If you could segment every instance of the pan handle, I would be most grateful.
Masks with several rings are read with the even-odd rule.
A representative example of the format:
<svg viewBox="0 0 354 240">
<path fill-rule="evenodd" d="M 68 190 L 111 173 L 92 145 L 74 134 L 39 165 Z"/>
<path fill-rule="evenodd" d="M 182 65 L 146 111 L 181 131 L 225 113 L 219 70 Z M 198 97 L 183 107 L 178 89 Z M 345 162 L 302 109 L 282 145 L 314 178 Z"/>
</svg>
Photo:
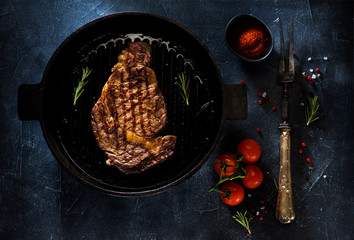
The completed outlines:
<svg viewBox="0 0 354 240">
<path fill-rule="evenodd" d="M 42 105 L 43 89 L 42 84 L 38 83 L 40 84 L 21 84 L 18 90 L 18 115 L 19 119 L 23 121 L 30 120 L 40 120 L 40 119 L 42 115 Z"/>
<path fill-rule="evenodd" d="M 247 93 L 246 88 L 244 85 L 234 84 L 227 84 L 223 83 L 222 85 L 224 101 L 223 102 L 223 113 L 225 120 L 243 120 L 247 119 Z"/>
</svg>

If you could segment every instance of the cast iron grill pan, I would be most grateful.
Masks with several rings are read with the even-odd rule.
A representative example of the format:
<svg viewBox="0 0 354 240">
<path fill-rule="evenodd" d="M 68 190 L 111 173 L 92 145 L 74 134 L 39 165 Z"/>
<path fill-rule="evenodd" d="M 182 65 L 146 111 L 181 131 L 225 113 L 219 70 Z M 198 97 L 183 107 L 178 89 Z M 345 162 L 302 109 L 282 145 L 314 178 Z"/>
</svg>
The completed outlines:
<svg viewBox="0 0 354 240">
<path fill-rule="evenodd" d="M 177 184 L 195 172 L 207 159 L 216 143 L 223 123 L 227 116 L 224 110 L 231 107 L 223 107 L 223 92 L 225 88 L 215 63 L 203 44 L 192 34 L 180 25 L 155 15 L 138 13 L 120 13 L 98 19 L 82 27 L 68 37 L 53 55 L 47 66 L 41 83 L 34 85 L 21 85 L 19 95 L 19 115 L 21 119 L 39 119 L 44 135 L 54 155 L 67 171 L 90 186 L 115 195 L 144 195 L 159 192 Z M 111 74 L 111 69 L 117 62 L 117 57 L 128 45 L 132 41 L 145 41 L 152 45 L 152 68 L 156 74 L 158 83 L 166 102 L 168 122 L 161 135 L 173 134 L 178 138 L 173 157 L 152 169 L 136 175 L 127 175 L 114 168 L 105 165 L 106 155 L 98 147 L 91 128 L 91 110 L 101 94 L 101 90 Z M 234 106 L 237 118 L 245 118 L 245 92 L 238 86 L 226 87 L 226 92 L 235 91 L 227 100 L 236 100 L 241 107 Z M 73 107 L 73 92 L 84 66 L 93 69 L 83 94 Z M 176 82 L 179 74 L 183 72 L 190 80 L 190 105 L 186 106 Z M 32 110 L 28 113 L 26 105 L 30 104 Z M 32 96 L 34 101 L 27 100 Z"/>
</svg>

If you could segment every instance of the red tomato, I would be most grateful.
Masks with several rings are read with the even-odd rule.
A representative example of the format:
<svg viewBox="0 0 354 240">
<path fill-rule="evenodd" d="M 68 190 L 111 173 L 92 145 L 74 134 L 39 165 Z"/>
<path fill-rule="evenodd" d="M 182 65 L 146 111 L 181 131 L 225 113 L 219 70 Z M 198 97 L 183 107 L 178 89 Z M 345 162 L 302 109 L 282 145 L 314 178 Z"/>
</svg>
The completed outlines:
<svg viewBox="0 0 354 240">
<path fill-rule="evenodd" d="M 243 168 L 245 169 L 246 173 L 247 174 L 245 178 L 242 178 L 242 182 L 245 187 L 251 189 L 257 188 L 262 182 L 263 180 L 263 173 L 261 169 L 258 166 L 254 165 L 247 165 L 247 166 Z"/>
<path fill-rule="evenodd" d="M 261 149 L 259 143 L 252 139 L 245 139 L 239 143 L 237 150 L 237 152 L 242 154 L 244 157 L 243 162 L 246 164 L 251 164 L 257 162 L 261 154 Z"/>
<path fill-rule="evenodd" d="M 220 193 L 220 198 L 221 196 L 222 201 L 229 205 L 234 206 L 239 204 L 243 201 L 244 197 L 244 191 L 243 187 L 239 184 L 234 182 L 227 182 L 222 186 L 221 191 L 229 194 L 227 195 L 223 194 L 225 193 Z"/>
<path fill-rule="evenodd" d="M 223 154 L 219 156 L 215 162 L 214 167 L 217 174 L 219 175 L 221 174 L 222 166 L 225 165 L 229 165 L 231 166 L 226 166 L 226 173 L 224 170 L 222 176 L 225 177 L 232 175 L 236 171 L 237 161 L 235 157 L 231 154 Z"/>
</svg>

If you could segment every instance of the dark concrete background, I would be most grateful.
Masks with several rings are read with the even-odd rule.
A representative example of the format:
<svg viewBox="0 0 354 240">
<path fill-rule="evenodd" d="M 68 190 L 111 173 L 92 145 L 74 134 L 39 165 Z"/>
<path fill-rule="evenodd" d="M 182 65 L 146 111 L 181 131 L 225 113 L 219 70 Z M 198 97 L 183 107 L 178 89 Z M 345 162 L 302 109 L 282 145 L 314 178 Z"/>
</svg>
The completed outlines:
<svg viewBox="0 0 354 240">
<path fill-rule="evenodd" d="M 265 220 L 261 221 L 256 217 L 251 223 L 252 239 L 354 239 L 354 233 L 352 216 L 354 205 L 352 150 L 354 146 L 353 129 L 353 1 L 230 1 L 226 0 L 178 1 L 53 1 L 2 0 L 0 6 L 0 219 L 0 239 L 247 239 L 246 232 L 231 216 L 238 210 L 247 209 L 254 212 L 260 211 Z M 248 97 L 248 119 L 244 121 L 230 121 L 225 124 L 221 138 L 209 160 L 195 175 L 171 190 L 152 196 L 136 198 L 122 198 L 110 196 L 89 188 L 78 182 L 59 166 L 49 149 L 43 136 L 39 123 L 35 121 L 21 122 L 17 114 L 17 91 L 20 84 L 40 82 L 46 65 L 54 51 L 68 35 L 89 21 L 108 14 L 125 11 L 137 11 L 154 13 L 175 20 L 189 29 L 199 37 L 211 51 L 218 65 L 225 82 L 238 84 L 242 79 L 246 81 Z M 295 206 L 297 216 L 293 223 L 286 225 L 279 224 L 274 216 L 277 192 L 272 179 L 278 177 L 279 161 L 279 135 L 281 87 L 276 83 L 279 47 L 279 38 L 277 17 L 281 17 L 287 42 L 291 16 L 294 16 L 294 32 L 296 59 L 296 86 L 290 89 L 290 113 L 292 126 L 292 168 Z M 223 204 L 216 193 L 208 193 L 208 188 L 217 180 L 213 168 L 214 159 L 222 153 L 236 151 L 237 143 L 245 138 L 253 138 L 260 142 L 263 151 L 259 164 L 265 172 L 265 181 L 259 189 L 246 192 L 245 203 L 236 209 Z M 228 51 L 223 38 L 224 29 L 231 17 L 245 13 L 251 14 L 263 20 L 273 32 L 275 45 L 274 51 L 266 61 L 259 63 L 245 63 Z M 318 95 L 321 105 L 320 121 L 310 127 L 305 126 L 303 103 L 310 94 Z M 301 73 L 317 67 L 323 71 L 323 79 L 312 87 L 302 78 Z M 266 91 L 271 100 L 263 106 L 258 105 L 258 91 Z M 306 142 L 307 146 L 302 155 L 298 154 L 301 142 Z M 312 165 L 306 162 L 306 157 L 311 157 Z M 264 200 L 265 214 L 260 208 L 264 205 L 259 202 Z M 274 113 L 270 110 L 273 105 L 278 109 Z M 257 133 L 256 128 L 261 128 L 261 134 Z"/>
</svg>

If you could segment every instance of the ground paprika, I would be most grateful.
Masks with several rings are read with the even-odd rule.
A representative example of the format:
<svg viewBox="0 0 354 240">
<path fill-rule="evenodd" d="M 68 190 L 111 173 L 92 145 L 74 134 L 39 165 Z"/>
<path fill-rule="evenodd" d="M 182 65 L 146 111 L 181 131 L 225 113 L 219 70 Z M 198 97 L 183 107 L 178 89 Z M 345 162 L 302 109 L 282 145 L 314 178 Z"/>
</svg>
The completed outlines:
<svg viewBox="0 0 354 240">
<path fill-rule="evenodd" d="M 259 25 L 255 23 L 246 23 L 241 26 L 237 27 L 234 31 L 232 38 L 232 45 L 236 52 L 245 57 L 252 59 L 256 59 L 260 58 L 266 54 L 270 46 L 270 42 L 271 40 L 269 35 L 264 27 Z"/>
</svg>

